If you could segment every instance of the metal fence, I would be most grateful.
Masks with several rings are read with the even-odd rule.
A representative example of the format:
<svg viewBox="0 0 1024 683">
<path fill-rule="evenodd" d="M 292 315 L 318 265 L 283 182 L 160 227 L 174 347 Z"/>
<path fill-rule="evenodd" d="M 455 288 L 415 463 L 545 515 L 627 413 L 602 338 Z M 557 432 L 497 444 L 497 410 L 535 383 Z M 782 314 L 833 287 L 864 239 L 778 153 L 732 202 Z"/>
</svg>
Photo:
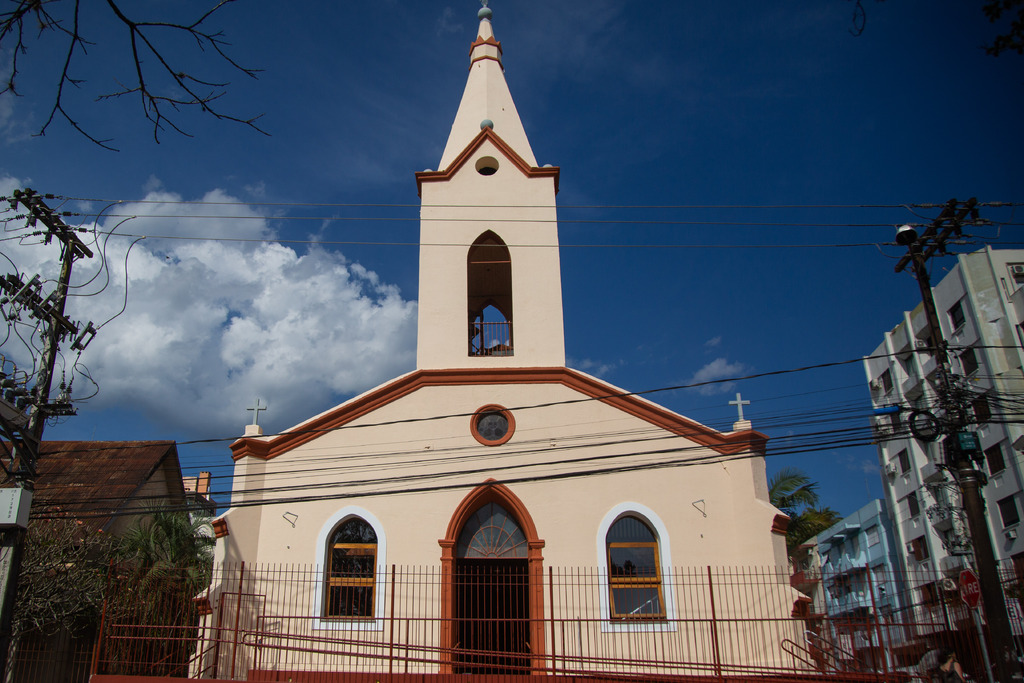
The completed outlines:
<svg viewBox="0 0 1024 683">
<path fill-rule="evenodd" d="M 833 574 L 806 573 L 792 578 L 787 568 L 664 568 L 654 576 L 609 575 L 592 568 L 548 568 L 537 572 L 511 563 L 455 567 L 387 567 L 345 589 L 345 583 L 313 566 L 215 566 L 208 588 L 195 593 L 188 577 L 170 574 L 143 587 L 131 573 L 113 573 L 92 669 L 99 674 L 179 676 L 241 680 L 270 676 L 283 681 L 291 674 L 343 672 L 380 675 L 470 673 L 480 675 L 541 674 L 635 677 L 646 681 L 690 675 L 721 679 L 756 675 L 843 676 L 850 680 L 925 680 L 940 648 L 954 647 L 967 673 L 977 681 L 987 681 L 979 634 L 985 628 L 961 602 L 955 584 L 930 571 L 906 575 L 855 567 Z M 1017 641 L 1023 632 L 1016 599 L 1009 598 Z"/>
</svg>

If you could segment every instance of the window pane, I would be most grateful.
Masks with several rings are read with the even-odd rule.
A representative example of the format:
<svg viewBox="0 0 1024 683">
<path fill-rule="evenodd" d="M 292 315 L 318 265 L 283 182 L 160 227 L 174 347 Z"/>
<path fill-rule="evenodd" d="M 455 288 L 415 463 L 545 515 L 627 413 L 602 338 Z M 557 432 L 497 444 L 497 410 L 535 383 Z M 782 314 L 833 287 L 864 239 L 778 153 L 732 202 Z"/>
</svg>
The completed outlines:
<svg viewBox="0 0 1024 683">
<path fill-rule="evenodd" d="M 373 587 L 363 586 L 330 586 L 328 592 L 327 615 L 333 617 L 371 617 L 373 604 Z"/>
<path fill-rule="evenodd" d="M 659 589 L 655 587 L 631 587 L 627 588 L 612 588 L 612 597 L 614 604 L 614 614 L 618 616 L 657 616 L 662 615 L 663 611 L 660 600 Z"/>
<path fill-rule="evenodd" d="M 507 418 L 503 414 L 496 412 L 491 412 L 481 415 L 477 422 L 477 430 L 481 437 L 488 441 L 499 441 L 508 433 L 509 425 Z"/>
<path fill-rule="evenodd" d="M 1017 506 L 1014 497 L 1011 496 L 998 501 L 998 505 L 1004 527 L 1012 526 L 1019 522 L 1019 515 Z"/>
<path fill-rule="evenodd" d="M 973 349 L 968 349 L 959 355 L 964 375 L 970 375 L 977 371 L 979 366 L 975 352 Z"/>
<path fill-rule="evenodd" d="M 991 410 L 986 396 L 980 396 L 972 401 L 972 405 L 976 420 L 981 423 L 988 422 L 991 418 Z"/>
<path fill-rule="evenodd" d="M 961 302 L 957 302 L 954 306 L 949 309 L 948 314 L 950 319 L 951 327 L 955 330 L 964 324 L 965 318 Z"/>
<path fill-rule="evenodd" d="M 365 520 L 358 518 L 352 518 L 340 525 L 335 531 L 332 537 L 331 545 L 343 543 L 377 543 L 377 537 L 372 527 Z"/>
<path fill-rule="evenodd" d="M 373 578 L 375 570 L 375 552 L 371 549 L 340 547 L 334 547 L 332 551 L 331 577 L 348 577 Z"/>
<path fill-rule="evenodd" d="M 908 452 L 904 449 L 899 452 L 897 456 L 900 466 L 901 473 L 907 473 L 910 468 L 910 462 Z"/>
<path fill-rule="evenodd" d="M 1002 451 L 1000 444 L 997 444 L 984 451 L 990 474 L 995 474 L 1004 470 L 1005 468 L 1005 464 Z"/>
<path fill-rule="evenodd" d="M 492 503 L 488 503 L 477 511 L 461 530 L 456 549 L 456 557 L 468 558 L 497 557 L 512 558 L 527 558 L 527 545 L 525 535 L 512 516 L 502 506 Z"/>
<path fill-rule="evenodd" d="M 625 547 L 610 545 L 609 550 L 610 563 L 609 572 L 613 576 L 657 577 L 657 570 L 656 547 L 651 546 L 645 547 Z"/>
<path fill-rule="evenodd" d="M 640 542 L 656 542 L 656 537 L 652 530 L 643 522 L 634 517 L 627 516 L 621 518 L 614 523 L 609 530 L 606 539 L 607 543 Z"/>
<path fill-rule="evenodd" d="M 920 509 L 919 504 L 916 493 L 912 492 L 907 496 L 907 503 L 909 515 L 911 517 L 915 517 L 920 513 Z"/>
</svg>

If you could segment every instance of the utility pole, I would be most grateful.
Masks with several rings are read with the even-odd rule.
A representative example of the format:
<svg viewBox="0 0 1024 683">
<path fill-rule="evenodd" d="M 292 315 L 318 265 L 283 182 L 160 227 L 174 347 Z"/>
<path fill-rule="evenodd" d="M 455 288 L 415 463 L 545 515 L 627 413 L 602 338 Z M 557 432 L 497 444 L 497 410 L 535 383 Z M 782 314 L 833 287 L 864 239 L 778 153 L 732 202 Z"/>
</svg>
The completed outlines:
<svg viewBox="0 0 1024 683">
<path fill-rule="evenodd" d="M 929 349 L 936 361 L 939 384 L 937 388 L 940 412 L 934 438 L 944 434 L 943 445 L 946 467 L 958 482 L 970 533 L 981 587 L 982 599 L 987 620 L 997 680 L 1007 682 L 1022 680 L 985 511 L 985 503 L 981 491 L 987 480 L 986 475 L 975 467 L 975 461 L 982 457 L 976 434 L 966 430 L 968 423 L 968 397 L 960 378 L 951 373 L 947 344 L 943 338 L 926 266 L 928 259 L 935 254 L 946 255 L 946 242 L 953 236 L 960 237 L 965 220 L 978 221 L 977 200 L 973 198 L 964 203 L 951 198 L 933 223 L 920 235 L 909 225 L 897 229 L 897 243 L 908 247 L 908 254 L 898 262 L 895 271 L 900 272 L 910 265 L 919 285 L 926 319 L 931 333 Z"/>
<path fill-rule="evenodd" d="M 47 245 L 56 237 L 61 247 L 61 268 L 55 289 L 44 299 L 38 275 L 26 283 L 16 274 L 0 279 L 0 289 L 5 295 L 3 301 L 26 311 L 42 327 L 43 347 L 34 386 L 30 393 L 0 414 L 0 429 L 11 443 L 9 463 L 0 463 L 9 478 L 13 478 L 18 488 L 9 491 L 14 498 L 13 506 L 23 512 L 15 522 L 6 524 L 0 531 L 0 668 L 0 675 L 6 675 L 12 633 L 13 617 L 27 525 L 27 514 L 34 486 L 39 448 L 47 417 L 73 413 L 68 397 L 64 396 L 52 404 L 50 400 L 54 368 L 61 343 L 70 338 L 72 349 L 83 350 L 96 332 L 91 322 L 83 327 L 65 317 L 65 307 L 73 264 L 77 258 L 92 257 L 92 253 L 55 211 L 46 205 L 41 196 L 30 189 L 15 190 L 11 205 L 14 210 L 21 204 L 26 210 L 25 218 L 30 226 L 43 226 L 39 232 Z M 22 411 L 28 409 L 27 419 Z"/>
</svg>

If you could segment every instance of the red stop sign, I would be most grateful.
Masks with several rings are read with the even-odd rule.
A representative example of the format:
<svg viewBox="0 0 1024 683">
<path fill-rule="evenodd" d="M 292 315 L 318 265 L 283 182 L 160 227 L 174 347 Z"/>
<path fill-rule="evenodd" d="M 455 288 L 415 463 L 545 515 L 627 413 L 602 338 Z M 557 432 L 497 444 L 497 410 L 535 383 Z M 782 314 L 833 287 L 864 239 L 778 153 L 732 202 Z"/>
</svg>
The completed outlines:
<svg viewBox="0 0 1024 683">
<path fill-rule="evenodd" d="M 976 574 L 971 569 L 965 569 L 960 573 L 959 578 L 960 596 L 964 603 L 971 609 L 977 608 L 981 597 L 981 591 L 980 582 Z"/>
</svg>

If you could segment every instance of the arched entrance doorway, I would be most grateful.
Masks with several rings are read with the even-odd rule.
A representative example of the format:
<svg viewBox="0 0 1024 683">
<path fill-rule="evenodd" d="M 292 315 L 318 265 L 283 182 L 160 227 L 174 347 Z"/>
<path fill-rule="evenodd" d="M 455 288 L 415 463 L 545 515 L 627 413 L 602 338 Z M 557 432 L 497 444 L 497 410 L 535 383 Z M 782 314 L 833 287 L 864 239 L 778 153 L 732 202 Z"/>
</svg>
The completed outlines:
<svg viewBox="0 0 1024 683">
<path fill-rule="evenodd" d="M 533 521 L 523 504 L 508 488 L 490 480 L 471 492 L 458 507 L 450 521 L 445 539 L 441 539 L 443 584 L 442 617 L 442 673 L 496 674 L 527 673 L 542 665 L 545 647 L 543 627 L 542 556 L 543 541 L 538 539 Z"/>
</svg>

